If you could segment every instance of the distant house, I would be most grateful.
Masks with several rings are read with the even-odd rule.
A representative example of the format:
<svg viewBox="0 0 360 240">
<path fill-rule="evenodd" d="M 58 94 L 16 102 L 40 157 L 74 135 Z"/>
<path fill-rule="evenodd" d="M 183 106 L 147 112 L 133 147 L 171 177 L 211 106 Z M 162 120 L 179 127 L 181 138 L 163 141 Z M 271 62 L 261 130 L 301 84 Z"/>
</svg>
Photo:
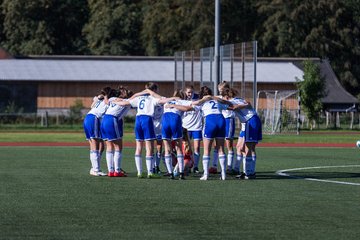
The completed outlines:
<svg viewBox="0 0 360 240">
<path fill-rule="evenodd" d="M 169 96 L 173 94 L 175 74 L 173 57 L 110 57 L 88 56 L 31 56 L 24 58 L 11 58 L 6 54 L 1 54 L 7 57 L 0 59 L 0 109 L 3 109 L 10 99 L 18 105 L 23 107 L 26 112 L 67 112 L 70 106 L 74 104 L 76 99 L 80 99 L 86 107 L 90 107 L 93 96 L 97 95 L 103 87 L 123 85 L 136 92 L 142 90 L 146 82 L 153 81 L 159 83 L 161 95 Z M 296 78 L 302 79 L 303 75 L 302 64 L 303 59 L 295 58 L 258 58 L 257 73 L 258 91 L 271 91 L 296 90 Z M 317 59 L 312 59 L 321 65 L 321 74 L 325 77 L 328 95 L 322 100 L 327 111 L 344 111 L 353 107 L 358 109 L 358 100 L 345 91 L 339 83 L 328 62 Z"/>
</svg>

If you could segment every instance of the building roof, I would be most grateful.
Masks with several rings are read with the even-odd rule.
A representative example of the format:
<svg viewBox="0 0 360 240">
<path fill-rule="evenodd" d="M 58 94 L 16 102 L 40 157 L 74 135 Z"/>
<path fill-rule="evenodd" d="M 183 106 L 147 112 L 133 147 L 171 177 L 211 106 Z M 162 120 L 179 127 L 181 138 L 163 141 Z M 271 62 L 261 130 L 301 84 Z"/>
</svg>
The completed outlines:
<svg viewBox="0 0 360 240">
<path fill-rule="evenodd" d="M 330 64 L 328 60 L 321 60 L 319 59 L 314 61 L 315 63 L 319 64 L 320 69 L 320 73 L 325 80 L 325 97 L 322 98 L 322 102 L 327 109 L 336 112 L 340 110 L 338 109 L 342 109 L 345 111 L 350 111 L 356 108 L 355 105 L 359 103 L 359 100 L 344 89 L 340 83 Z M 301 69 L 303 68 L 302 61 L 297 61 L 293 63 Z"/>
<path fill-rule="evenodd" d="M 173 57 L 83 57 L 79 56 L 71 57 L 60 56 L 56 57 L 41 57 L 21 59 L 8 59 L 0 60 L 0 80 L 17 81 L 113 81 L 174 81 L 175 77 L 175 67 Z M 296 78 L 302 79 L 303 72 L 290 61 L 283 62 L 259 61 L 257 65 L 257 81 L 267 83 L 292 83 L 296 82 Z M 240 65 L 236 71 L 241 73 L 241 67 Z"/>
</svg>

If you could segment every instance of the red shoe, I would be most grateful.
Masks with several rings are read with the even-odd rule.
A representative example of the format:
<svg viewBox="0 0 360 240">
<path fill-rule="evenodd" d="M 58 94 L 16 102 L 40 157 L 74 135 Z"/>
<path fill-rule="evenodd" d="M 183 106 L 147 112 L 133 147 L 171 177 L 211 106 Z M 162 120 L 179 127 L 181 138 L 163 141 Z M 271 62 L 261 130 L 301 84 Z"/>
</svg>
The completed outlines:
<svg viewBox="0 0 360 240">
<path fill-rule="evenodd" d="M 122 172 L 114 172 L 114 177 L 127 177 L 127 176 L 124 172 L 120 171 Z"/>
<path fill-rule="evenodd" d="M 218 172 L 217 173 L 217 168 L 216 167 L 212 167 L 209 169 L 209 173 L 212 174 L 217 174 Z"/>
<path fill-rule="evenodd" d="M 108 172 L 108 177 L 114 177 L 115 176 L 114 172 Z"/>
</svg>

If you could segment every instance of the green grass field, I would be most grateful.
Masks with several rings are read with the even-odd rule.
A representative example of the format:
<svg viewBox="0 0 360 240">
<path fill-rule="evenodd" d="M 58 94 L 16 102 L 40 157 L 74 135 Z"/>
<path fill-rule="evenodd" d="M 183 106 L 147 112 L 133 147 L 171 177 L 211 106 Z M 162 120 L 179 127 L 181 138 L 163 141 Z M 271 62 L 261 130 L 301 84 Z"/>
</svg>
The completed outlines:
<svg viewBox="0 0 360 240">
<path fill-rule="evenodd" d="M 126 178 L 93 177 L 89 175 L 88 147 L 0 147 L 0 215 L 0 239 L 360 239 L 360 169 L 359 148 L 258 148 L 257 180 L 237 180 L 230 178 L 226 181 L 219 181 L 217 176 L 213 176 L 208 182 L 198 181 L 199 176 L 189 176 L 186 181 L 172 181 L 165 179 L 139 179 L 135 178 L 134 149 L 128 148 L 124 150 L 123 168 L 129 172 L 130 176 Z M 283 177 L 276 174 L 278 170 L 328 166 L 324 168 L 310 169 L 298 169 L 287 173 L 298 178 Z M 323 180 L 324 182 L 305 180 L 304 177 Z M 334 183 L 326 181 L 337 181 L 345 183 Z M 103 158 L 103 169 L 106 162 Z"/>
<path fill-rule="evenodd" d="M 335 132 L 304 132 L 299 135 L 290 134 L 278 135 L 264 135 L 262 142 L 267 143 L 351 143 L 355 144 L 356 140 L 360 140 L 360 132 L 353 131 L 351 132 Z M 0 142 L 85 142 L 85 137 L 83 131 L 32 131 L 22 131 L 0 130 Z M 124 134 L 124 142 L 135 142 L 133 131 L 129 131 Z"/>
</svg>

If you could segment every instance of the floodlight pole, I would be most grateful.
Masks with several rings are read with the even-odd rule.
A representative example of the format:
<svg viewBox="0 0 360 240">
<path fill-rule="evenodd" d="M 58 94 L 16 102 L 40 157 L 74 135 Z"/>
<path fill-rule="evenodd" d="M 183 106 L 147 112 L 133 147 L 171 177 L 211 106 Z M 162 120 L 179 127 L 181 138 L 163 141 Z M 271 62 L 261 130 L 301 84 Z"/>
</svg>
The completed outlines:
<svg viewBox="0 0 360 240">
<path fill-rule="evenodd" d="M 214 95 L 218 95 L 218 91 L 217 87 L 220 82 L 220 55 L 219 57 L 220 42 L 220 0 L 215 0 L 215 44 L 214 49 L 215 71 L 214 91 Z"/>
</svg>

